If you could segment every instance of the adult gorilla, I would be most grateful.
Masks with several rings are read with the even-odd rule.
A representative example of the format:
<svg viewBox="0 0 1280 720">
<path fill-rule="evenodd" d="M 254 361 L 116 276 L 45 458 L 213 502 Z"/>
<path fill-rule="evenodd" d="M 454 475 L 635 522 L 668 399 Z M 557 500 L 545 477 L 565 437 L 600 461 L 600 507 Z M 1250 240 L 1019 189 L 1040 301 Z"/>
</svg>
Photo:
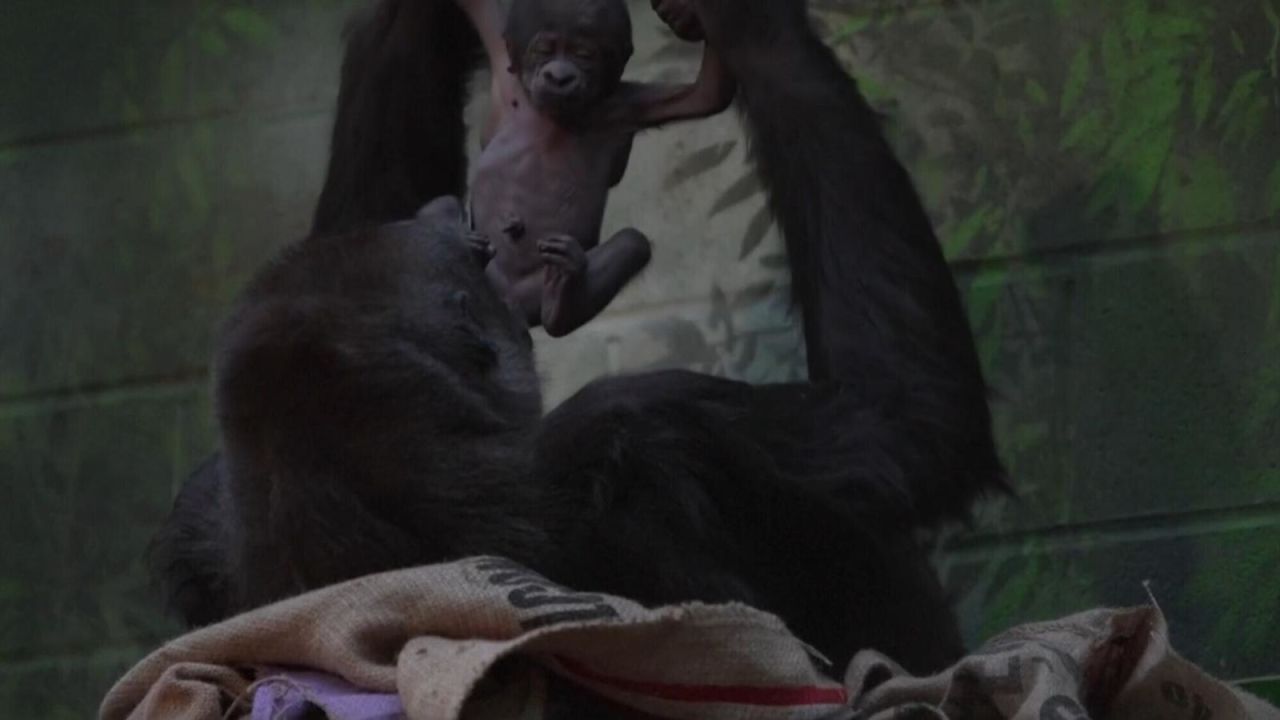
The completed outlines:
<svg viewBox="0 0 1280 720">
<path fill-rule="evenodd" d="M 860 648 L 878 648 L 917 673 L 939 669 L 963 652 L 953 617 L 914 533 L 917 528 L 964 516 L 977 495 L 1003 486 L 981 372 L 958 294 L 915 190 L 854 83 L 814 33 L 798 0 L 687 0 L 735 76 L 757 166 L 787 242 L 809 351 L 810 383 L 756 386 L 684 371 L 597 380 L 544 418 L 527 329 L 498 302 L 466 248 L 458 202 L 445 196 L 462 194 L 465 173 L 463 109 L 469 72 L 480 58 L 469 23 L 449 0 L 381 0 L 350 27 L 329 172 L 312 236 L 287 249 L 246 291 L 222 338 L 215 376 L 223 452 L 192 475 L 153 550 L 171 602 L 191 625 L 205 623 L 291 594 L 380 570 L 481 555 L 504 555 L 576 590 L 616 593 L 648 604 L 738 600 L 775 613 L 841 667 Z"/>
</svg>

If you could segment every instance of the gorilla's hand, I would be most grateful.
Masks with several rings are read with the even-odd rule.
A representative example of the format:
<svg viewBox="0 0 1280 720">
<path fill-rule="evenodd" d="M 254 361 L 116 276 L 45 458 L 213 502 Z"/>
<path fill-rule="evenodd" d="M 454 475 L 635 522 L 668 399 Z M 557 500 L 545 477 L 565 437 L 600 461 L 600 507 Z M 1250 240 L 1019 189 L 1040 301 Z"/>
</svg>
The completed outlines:
<svg viewBox="0 0 1280 720">
<path fill-rule="evenodd" d="M 676 36 L 683 40 L 694 42 L 703 41 L 705 37 L 702 26 L 694 6 L 694 0 L 651 0 L 652 7 L 665 24 L 669 26 Z"/>
</svg>

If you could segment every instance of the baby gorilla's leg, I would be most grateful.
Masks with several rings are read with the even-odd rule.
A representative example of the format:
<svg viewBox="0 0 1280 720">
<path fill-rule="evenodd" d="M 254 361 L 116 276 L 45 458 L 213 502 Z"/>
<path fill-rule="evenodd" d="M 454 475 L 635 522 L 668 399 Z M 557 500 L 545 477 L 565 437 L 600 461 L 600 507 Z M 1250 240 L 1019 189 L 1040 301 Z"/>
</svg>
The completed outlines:
<svg viewBox="0 0 1280 720">
<path fill-rule="evenodd" d="M 545 264 L 541 316 L 542 326 L 552 337 L 560 337 L 580 327 L 600 313 L 626 284 L 648 264 L 651 256 L 651 244 L 645 236 L 635 229 L 628 228 L 620 231 L 596 248 L 584 253 L 580 244 L 568 236 L 552 236 L 539 242 L 539 251 Z"/>
</svg>

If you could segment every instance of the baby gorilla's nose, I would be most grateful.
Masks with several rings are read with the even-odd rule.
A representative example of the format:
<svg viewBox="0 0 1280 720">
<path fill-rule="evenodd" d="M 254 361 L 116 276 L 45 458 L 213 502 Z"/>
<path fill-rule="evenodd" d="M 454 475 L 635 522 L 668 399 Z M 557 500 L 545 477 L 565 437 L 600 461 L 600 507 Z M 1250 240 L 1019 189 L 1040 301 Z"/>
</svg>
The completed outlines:
<svg viewBox="0 0 1280 720">
<path fill-rule="evenodd" d="M 542 71 L 543 78 L 549 88 L 562 93 L 575 89 L 579 83 L 581 74 L 578 69 L 571 63 L 563 61 L 554 61 L 546 64 Z"/>
</svg>

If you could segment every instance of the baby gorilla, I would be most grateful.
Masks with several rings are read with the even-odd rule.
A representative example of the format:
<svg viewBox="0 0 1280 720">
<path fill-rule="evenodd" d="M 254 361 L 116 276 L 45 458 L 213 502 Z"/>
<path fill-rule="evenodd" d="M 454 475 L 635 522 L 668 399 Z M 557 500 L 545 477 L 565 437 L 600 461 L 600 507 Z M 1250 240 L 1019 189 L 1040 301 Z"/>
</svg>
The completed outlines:
<svg viewBox="0 0 1280 720">
<path fill-rule="evenodd" d="M 482 133 L 482 148 L 470 189 L 472 242 L 494 254 L 486 272 L 498 291 L 533 325 L 541 324 L 551 336 L 563 336 L 595 317 L 650 260 L 650 243 L 642 233 L 628 227 L 600 245 L 599 236 L 608 192 L 624 175 L 635 135 L 641 130 L 676 121 L 706 117 L 725 110 L 732 101 L 736 86 L 713 51 L 707 48 L 695 83 L 675 86 L 622 82 L 621 77 L 632 50 L 630 17 L 624 0 L 517 0 L 503 25 L 496 0 L 457 0 L 481 35 L 493 74 L 491 115 Z"/>
</svg>

